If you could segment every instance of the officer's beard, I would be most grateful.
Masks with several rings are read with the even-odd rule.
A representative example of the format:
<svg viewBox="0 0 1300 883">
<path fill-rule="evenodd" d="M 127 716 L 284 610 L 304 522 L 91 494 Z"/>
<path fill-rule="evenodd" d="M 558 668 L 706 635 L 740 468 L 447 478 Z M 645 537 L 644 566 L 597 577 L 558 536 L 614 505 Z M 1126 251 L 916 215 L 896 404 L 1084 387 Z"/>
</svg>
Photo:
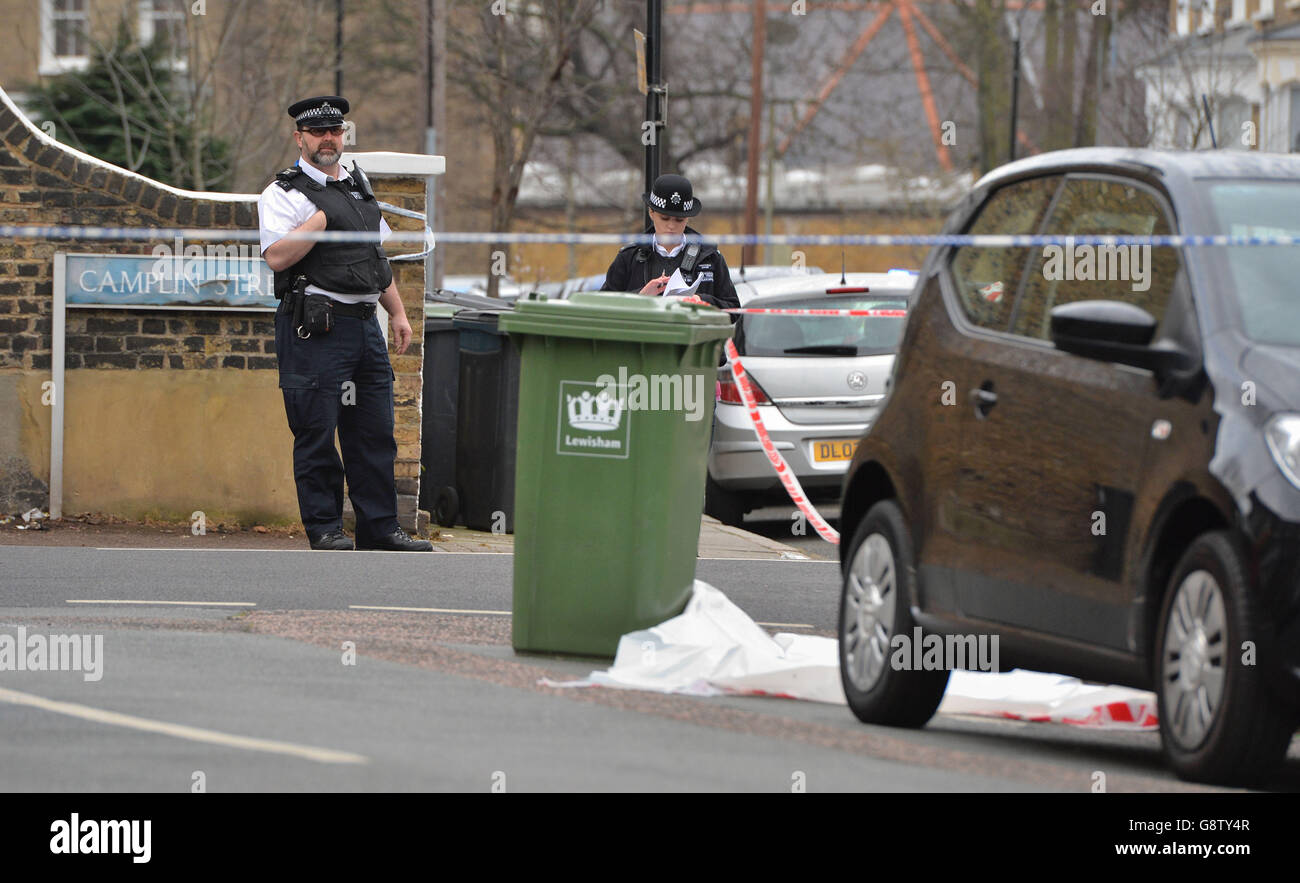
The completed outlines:
<svg viewBox="0 0 1300 883">
<path fill-rule="evenodd" d="M 309 159 L 314 165 L 327 167 L 335 164 L 339 161 L 340 155 L 336 148 L 323 146 L 318 146 L 317 150 L 310 155 Z"/>
</svg>

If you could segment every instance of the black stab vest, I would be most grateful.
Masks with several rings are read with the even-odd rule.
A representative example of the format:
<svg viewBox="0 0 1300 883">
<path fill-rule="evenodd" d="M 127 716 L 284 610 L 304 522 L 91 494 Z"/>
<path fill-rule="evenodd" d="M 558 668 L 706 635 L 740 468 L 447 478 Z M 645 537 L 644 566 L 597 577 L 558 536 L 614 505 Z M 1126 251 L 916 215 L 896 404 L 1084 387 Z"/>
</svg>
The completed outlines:
<svg viewBox="0 0 1300 883">
<path fill-rule="evenodd" d="M 297 275 L 305 276 L 309 283 L 327 291 L 355 295 L 381 293 L 391 284 L 393 277 L 386 253 L 378 242 L 322 242 L 316 243 L 298 263 L 274 275 L 277 297 L 288 291 Z M 381 211 L 373 195 L 360 186 L 354 174 L 344 181 L 331 181 L 325 185 L 319 184 L 295 166 L 276 174 L 276 183 L 286 190 L 296 189 L 308 198 L 327 218 L 326 231 L 375 232 L 380 231 Z"/>
</svg>

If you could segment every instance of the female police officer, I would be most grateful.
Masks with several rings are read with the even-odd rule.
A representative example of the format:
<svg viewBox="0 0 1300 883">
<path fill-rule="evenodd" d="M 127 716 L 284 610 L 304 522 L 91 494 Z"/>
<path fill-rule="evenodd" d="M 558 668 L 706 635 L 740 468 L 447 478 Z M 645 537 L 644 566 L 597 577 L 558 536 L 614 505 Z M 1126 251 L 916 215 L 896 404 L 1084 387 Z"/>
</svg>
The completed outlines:
<svg viewBox="0 0 1300 883">
<path fill-rule="evenodd" d="M 686 225 L 686 219 L 698 215 L 702 207 L 699 200 L 694 198 L 690 181 L 681 175 L 665 174 L 655 180 L 650 192 L 641 196 L 648 209 L 655 240 L 649 245 L 632 244 L 621 248 L 607 271 L 602 290 L 634 292 L 650 296 L 662 296 L 673 273 L 679 270 L 686 283 L 691 286 L 698 279 L 700 284 L 695 296 L 722 309 L 739 307 L 739 303 L 724 257 L 711 242 L 683 242 L 683 233 L 699 237 L 697 231 Z"/>
</svg>

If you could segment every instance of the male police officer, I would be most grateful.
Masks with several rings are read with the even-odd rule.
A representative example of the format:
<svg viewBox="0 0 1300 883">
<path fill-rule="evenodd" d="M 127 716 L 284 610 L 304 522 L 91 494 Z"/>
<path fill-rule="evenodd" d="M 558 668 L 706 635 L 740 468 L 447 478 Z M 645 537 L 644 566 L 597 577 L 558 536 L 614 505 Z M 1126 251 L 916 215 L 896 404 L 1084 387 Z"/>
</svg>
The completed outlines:
<svg viewBox="0 0 1300 883">
<path fill-rule="evenodd" d="M 686 225 L 686 219 L 698 215 L 702 207 L 699 200 L 694 198 L 691 183 L 682 175 L 665 174 L 655 179 L 650 193 L 641 195 L 651 218 L 654 239 L 651 245 L 630 244 L 621 249 L 608 269 L 602 291 L 636 292 L 650 296 L 662 296 L 674 272 L 679 270 L 687 286 L 701 280 L 695 296 L 720 308 L 737 308 L 739 303 L 725 260 L 714 244 L 702 242 L 683 243 L 683 233 L 698 236 L 698 232 Z"/>
<path fill-rule="evenodd" d="M 301 517 L 313 550 L 351 550 L 354 545 L 342 530 L 343 483 L 345 476 L 356 517 L 357 548 L 396 551 L 433 551 L 430 542 L 410 538 L 399 526 L 396 515 L 394 420 L 391 364 L 376 314 L 377 302 L 390 314 L 397 354 L 406 351 L 412 335 L 385 252 L 378 242 L 321 242 L 283 238 L 291 232 L 340 231 L 390 234 L 362 171 L 354 167 L 351 174 L 339 165 L 344 119 L 350 103 L 335 95 L 300 100 L 287 109 L 296 124 L 294 139 L 301 155 L 295 166 L 280 172 L 258 199 L 262 254 L 275 273 L 277 297 L 283 297 L 275 319 L 279 380 L 294 441 L 294 472 Z M 343 453 L 342 464 L 333 442 L 336 428 Z"/>
</svg>

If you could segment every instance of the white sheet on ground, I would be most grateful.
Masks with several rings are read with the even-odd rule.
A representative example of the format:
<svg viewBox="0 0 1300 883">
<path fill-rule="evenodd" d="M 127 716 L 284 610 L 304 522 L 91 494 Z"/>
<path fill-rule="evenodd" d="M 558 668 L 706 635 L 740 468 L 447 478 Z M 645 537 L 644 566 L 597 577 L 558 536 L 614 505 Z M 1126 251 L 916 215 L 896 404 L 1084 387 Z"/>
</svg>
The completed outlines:
<svg viewBox="0 0 1300 883">
<path fill-rule="evenodd" d="M 953 671 L 939 713 L 993 716 L 1032 721 L 1127 729 L 1149 729 L 1157 726 L 1155 695 L 1126 687 L 1087 684 L 1075 678 L 1060 675 L 1018 670 L 1004 673 Z"/>
<path fill-rule="evenodd" d="M 716 588 L 697 579 L 692 597 L 682 614 L 651 628 L 622 635 L 613 665 L 607 671 L 595 671 L 586 679 L 568 682 L 541 681 L 551 687 L 604 687 L 707 696 L 730 694 L 762 695 L 846 704 L 840 678 L 837 641 L 832 638 L 784 633 L 770 636 Z M 957 671 L 953 673 L 939 713 L 981 715 L 1110 727 L 1141 728 L 1155 726 L 1154 696 L 1128 688 L 1088 685 L 1074 678 L 1023 671 L 988 673 Z"/>
</svg>

